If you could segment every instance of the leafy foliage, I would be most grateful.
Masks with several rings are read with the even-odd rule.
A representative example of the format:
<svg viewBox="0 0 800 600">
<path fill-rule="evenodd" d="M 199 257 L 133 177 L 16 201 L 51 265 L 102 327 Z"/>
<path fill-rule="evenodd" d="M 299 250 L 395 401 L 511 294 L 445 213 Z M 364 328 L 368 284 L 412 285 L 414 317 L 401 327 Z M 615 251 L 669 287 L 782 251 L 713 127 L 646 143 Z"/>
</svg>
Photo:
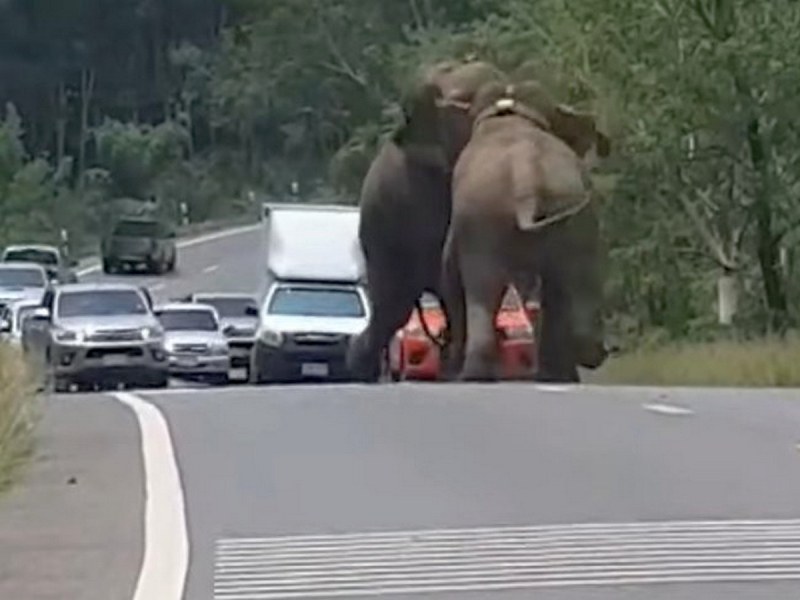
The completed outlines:
<svg viewBox="0 0 800 600">
<path fill-rule="evenodd" d="M 353 202 L 375 150 L 398 119 L 397 99 L 409 76 L 424 63 L 469 56 L 492 61 L 518 78 L 539 78 L 559 100 L 596 112 L 601 128 L 611 136 L 614 154 L 596 175 L 610 247 L 609 317 L 619 333 L 630 340 L 715 337 L 718 276 L 734 276 L 740 292 L 736 329 L 749 334 L 789 327 L 796 321 L 800 286 L 796 248 L 800 231 L 800 142 L 794 116 L 800 84 L 800 62 L 793 59 L 800 41 L 800 5 L 794 1 L 748 2 L 741 0 L 586 0 L 578 3 L 565 0 L 327 0 L 311 3 L 288 0 L 62 0 L 56 4 L 39 0 L 10 0 L 0 4 L 0 98 L 15 103 L 0 129 L 0 240 L 49 236 L 65 225 L 74 231 L 96 228 L 98 209 L 115 196 L 156 197 L 170 210 L 185 202 L 197 220 L 235 211 L 251 189 L 276 198 L 288 196 L 292 182 L 299 182 L 299 201 L 323 195 Z"/>
</svg>

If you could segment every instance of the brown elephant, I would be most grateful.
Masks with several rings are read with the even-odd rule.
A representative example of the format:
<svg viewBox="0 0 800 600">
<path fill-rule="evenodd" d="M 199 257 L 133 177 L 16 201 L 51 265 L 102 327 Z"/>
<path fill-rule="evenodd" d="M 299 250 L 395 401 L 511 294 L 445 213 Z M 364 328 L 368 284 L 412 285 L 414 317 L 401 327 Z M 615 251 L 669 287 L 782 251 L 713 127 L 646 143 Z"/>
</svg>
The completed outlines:
<svg viewBox="0 0 800 600">
<path fill-rule="evenodd" d="M 463 380 L 491 380 L 495 378 L 496 352 L 494 321 L 505 287 L 511 282 L 524 294 L 540 285 L 541 312 L 538 327 L 538 381 L 579 382 L 577 367 L 597 368 L 606 358 L 602 317 L 603 251 L 596 208 L 588 172 L 588 162 L 595 156 L 607 156 L 610 150 L 609 140 L 596 129 L 594 118 L 553 103 L 534 81 L 517 87 L 490 83 L 477 93 L 471 108 L 474 130 L 454 169 L 452 183 L 453 205 L 449 233 L 444 252 L 446 292 L 451 331 L 451 368 Z"/>
<path fill-rule="evenodd" d="M 468 112 L 474 93 L 488 82 L 503 78 L 499 71 L 485 62 L 474 61 L 462 63 L 440 63 L 428 70 L 404 101 L 404 121 L 391 138 L 381 147 L 364 180 L 360 198 L 360 242 L 365 257 L 368 294 L 372 305 L 372 315 L 367 329 L 352 341 L 348 353 L 348 368 L 356 379 L 374 382 L 379 377 L 383 352 L 393 335 L 408 319 L 416 303 L 425 290 L 441 297 L 441 258 L 451 213 L 451 170 L 470 135 L 472 122 Z"/>
</svg>

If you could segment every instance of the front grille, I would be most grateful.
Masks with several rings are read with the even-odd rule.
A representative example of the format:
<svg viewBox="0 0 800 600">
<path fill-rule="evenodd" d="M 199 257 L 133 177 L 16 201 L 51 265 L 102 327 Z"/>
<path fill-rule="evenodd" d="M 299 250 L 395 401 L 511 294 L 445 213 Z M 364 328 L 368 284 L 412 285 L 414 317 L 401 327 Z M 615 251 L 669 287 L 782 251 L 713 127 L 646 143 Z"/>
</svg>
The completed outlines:
<svg viewBox="0 0 800 600">
<path fill-rule="evenodd" d="M 255 335 L 255 331 L 251 329 L 232 329 L 227 332 L 227 338 L 253 338 Z"/>
<path fill-rule="evenodd" d="M 119 355 L 133 357 L 139 357 L 143 355 L 143 350 L 139 347 L 112 347 L 104 348 L 94 348 L 87 350 L 86 357 L 90 359 L 95 359 L 110 355 Z"/>
<path fill-rule="evenodd" d="M 209 346 L 206 344 L 175 344 L 173 348 L 173 354 L 180 354 L 201 355 L 209 353 Z"/>
<path fill-rule="evenodd" d="M 327 346 L 336 345 L 345 342 L 348 337 L 343 334 L 317 333 L 299 333 L 292 336 L 292 341 L 299 346 Z"/>
<path fill-rule="evenodd" d="M 99 330 L 86 337 L 88 341 L 101 343 L 112 342 L 117 342 L 140 341 L 144 339 L 143 334 L 141 329 L 123 329 L 118 330 Z"/>
<path fill-rule="evenodd" d="M 254 343 L 251 339 L 248 341 L 233 341 L 229 342 L 229 348 L 234 349 L 249 349 L 253 347 Z"/>
</svg>

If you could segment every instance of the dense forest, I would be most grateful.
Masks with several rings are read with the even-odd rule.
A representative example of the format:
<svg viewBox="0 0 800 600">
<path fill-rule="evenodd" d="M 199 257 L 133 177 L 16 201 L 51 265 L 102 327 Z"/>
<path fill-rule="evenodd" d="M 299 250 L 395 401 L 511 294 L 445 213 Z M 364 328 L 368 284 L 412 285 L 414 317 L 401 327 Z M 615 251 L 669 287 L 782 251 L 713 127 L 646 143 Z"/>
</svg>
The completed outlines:
<svg viewBox="0 0 800 600">
<path fill-rule="evenodd" d="M 800 85 L 800 4 L 792 0 L 581 0 L 147 0 L 0 0 L 0 96 L 5 106 L 0 117 L 0 244 L 25 238 L 52 239 L 60 228 L 68 228 L 74 239 L 88 239 L 101 227 L 108 200 L 116 197 L 157 198 L 168 208 L 186 202 L 195 221 L 243 211 L 251 190 L 262 197 L 286 198 L 292 181 L 299 181 L 299 201 L 326 198 L 355 203 L 360 182 L 377 144 L 398 119 L 397 100 L 408 76 L 421 64 L 445 58 L 476 57 L 493 61 L 509 72 L 539 78 L 562 100 L 595 111 L 612 140 L 614 153 L 594 177 L 603 202 L 605 232 L 609 242 L 609 315 L 621 337 L 647 341 L 717 335 L 752 335 L 792 327 L 800 299 L 797 247 L 800 234 L 800 144 L 796 116 Z"/>
</svg>

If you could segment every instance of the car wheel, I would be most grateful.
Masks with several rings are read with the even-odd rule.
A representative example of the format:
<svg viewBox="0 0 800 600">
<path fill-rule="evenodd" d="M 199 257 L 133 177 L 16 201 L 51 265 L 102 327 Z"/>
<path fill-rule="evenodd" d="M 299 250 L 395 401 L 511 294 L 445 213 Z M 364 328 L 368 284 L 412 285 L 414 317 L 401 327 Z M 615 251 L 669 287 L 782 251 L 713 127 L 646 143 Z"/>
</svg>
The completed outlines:
<svg viewBox="0 0 800 600">
<path fill-rule="evenodd" d="M 168 270 L 170 272 L 174 272 L 176 268 L 177 258 L 174 254 L 173 256 L 170 262 L 169 261 Z"/>
<path fill-rule="evenodd" d="M 65 376 L 59 376 L 53 375 L 53 391 L 56 393 L 69 393 L 72 383 L 69 377 Z"/>
<path fill-rule="evenodd" d="M 107 259 L 103 259 L 102 264 L 102 269 L 105 274 L 113 274 L 115 271 L 115 267 L 113 263 L 109 260 Z"/>
<path fill-rule="evenodd" d="M 165 372 L 154 372 L 149 378 L 148 382 L 147 387 L 153 389 L 163 389 L 168 387 L 169 383 L 169 374 Z"/>
</svg>

